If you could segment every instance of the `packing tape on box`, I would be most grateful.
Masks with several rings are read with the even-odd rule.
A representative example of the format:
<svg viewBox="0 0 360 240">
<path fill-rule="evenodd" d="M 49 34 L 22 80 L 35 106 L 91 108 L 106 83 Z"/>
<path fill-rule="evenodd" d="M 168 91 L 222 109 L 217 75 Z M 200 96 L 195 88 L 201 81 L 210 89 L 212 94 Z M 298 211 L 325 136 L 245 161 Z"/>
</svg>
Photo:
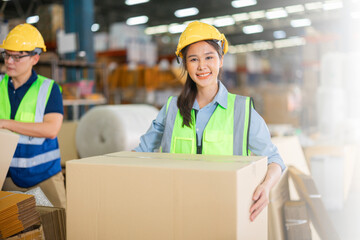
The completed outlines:
<svg viewBox="0 0 360 240">
<path fill-rule="evenodd" d="M 308 220 L 302 219 L 304 220 L 299 219 L 301 220 L 297 219 L 287 219 L 285 225 L 288 230 L 289 228 L 289 227 L 297 225 L 300 225 L 308 223 Z"/>
<path fill-rule="evenodd" d="M 129 151 L 136 147 L 140 143 L 140 138 L 147 130 L 158 113 L 158 109 L 150 105 L 138 104 L 129 104 L 125 105 L 111 105 L 97 106 L 89 110 L 80 120 L 76 132 L 76 144 L 79 155 L 81 158 L 106 154 L 121 151 Z"/>
</svg>

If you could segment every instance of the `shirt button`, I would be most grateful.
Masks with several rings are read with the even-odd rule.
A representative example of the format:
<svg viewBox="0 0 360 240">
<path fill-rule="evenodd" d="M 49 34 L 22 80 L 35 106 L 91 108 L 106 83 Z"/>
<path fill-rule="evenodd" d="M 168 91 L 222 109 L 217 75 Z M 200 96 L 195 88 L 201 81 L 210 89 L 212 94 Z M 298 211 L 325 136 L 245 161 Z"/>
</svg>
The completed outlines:
<svg viewBox="0 0 360 240">
<path fill-rule="evenodd" d="M 13 92 L 15 95 L 15 90 Z"/>
<path fill-rule="evenodd" d="M 199 130 L 197 127 L 196 129 L 197 133 Z"/>
</svg>

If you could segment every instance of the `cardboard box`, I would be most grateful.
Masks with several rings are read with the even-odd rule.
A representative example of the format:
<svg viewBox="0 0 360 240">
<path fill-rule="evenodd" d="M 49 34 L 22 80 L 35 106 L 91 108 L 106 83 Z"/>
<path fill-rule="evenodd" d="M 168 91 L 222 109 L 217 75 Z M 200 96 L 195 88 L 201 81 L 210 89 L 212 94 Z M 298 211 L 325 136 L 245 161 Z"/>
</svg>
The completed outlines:
<svg viewBox="0 0 360 240">
<path fill-rule="evenodd" d="M 8 240 L 45 240 L 44 234 L 43 231 L 41 224 L 40 226 L 34 227 L 29 228 L 29 229 L 22 233 L 20 233 L 14 236 L 5 239 Z"/>
<path fill-rule="evenodd" d="M 268 212 L 269 216 L 268 223 L 268 230 L 269 240 L 286 240 L 285 223 L 284 218 L 283 207 L 285 203 L 290 200 L 289 188 L 288 175 L 288 170 L 286 169 L 283 173 L 278 183 L 274 186 L 270 192 L 269 199 Z"/>
<path fill-rule="evenodd" d="M 287 240 L 311 240 L 312 238 L 309 222 L 306 205 L 307 204 L 303 201 L 289 201 L 284 204 L 284 213 L 286 225 Z"/>
<path fill-rule="evenodd" d="M 41 222 L 46 239 L 57 240 L 65 240 L 66 238 L 65 208 L 50 207 L 40 206 L 36 206 L 36 210 L 40 215 Z"/>
<path fill-rule="evenodd" d="M 10 164 L 12 159 L 19 139 L 19 135 L 4 129 L 0 129 L 0 190 L 1 190 L 5 180 Z"/>
<path fill-rule="evenodd" d="M 59 146 L 61 155 L 61 163 L 62 167 L 65 167 L 65 164 L 67 160 L 69 160 L 78 159 L 79 157 L 76 146 L 76 130 L 78 123 L 79 122 L 73 121 L 69 121 L 67 122 L 63 122 L 63 123 L 59 132 L 58 135 Z"/>
<path fill-rule="evenodd" d="M 341 240 L 335 229 L 328 214 L 322 201 L 321 195 L 319 193 L 311 176 L 303 173 L 295 167 L 289 166 L 289 172 L 291 177 L 294 181 L 295 185 L 301 199 L 305 201 L 308 207 L 308 212 L 310 219 L 314 226 L 316 231 L 321 239 L 332 240 Z"/>
<path fill-rule="evenodd" d="M 101 156 L 69 161 L 66 163 L 67 175 L 67 240 L 84 239 L 155 239 L 159 240 L 184 239 L 267 239 L 267 208 L 263 210 L 253 223 L 249 219 L 249 209 L 253 202 L 252 197 L 256 188 L 264 179 L 267 169 L 267 157 L 254 157 L 198 155 L 154 153 L 120 152 Z"/>
</svg>

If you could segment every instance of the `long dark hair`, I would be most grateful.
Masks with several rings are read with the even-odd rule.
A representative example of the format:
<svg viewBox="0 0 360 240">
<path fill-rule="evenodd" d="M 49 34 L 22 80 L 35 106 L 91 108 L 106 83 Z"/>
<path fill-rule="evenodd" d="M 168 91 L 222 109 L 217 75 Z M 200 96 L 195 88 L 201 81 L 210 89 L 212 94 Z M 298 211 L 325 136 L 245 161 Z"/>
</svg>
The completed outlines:
<svg viewBox="0 0 360 240">
<path fill-rule="evenodd" d="M 187 78 L 181 93 L 180 94 L 177 101 L 177 105 L 181 115 L 183 118 L 183 122 L 182 126 L 187 125 L 189 128 L 192 123 L 191 114 L 192 107 L 194 103 L 197 93 L 197 88 L 196 84 L 191 78 L 188 72 L 186 67 L 187 55 L 188 49 L 190 45 L 189 45 L 185 47 L 181 50 L 181 51 L 183 58 L 182 62 L 183 68 L 183 74 L 187 74 Z M 217 52 L 219 56 L 219 58 L 221 58 L 223 54 L 223 50 L 217 42 L 213 40 L 205 40 L 207 43 L 214 47 L 214 48 Z"/>
</svg>

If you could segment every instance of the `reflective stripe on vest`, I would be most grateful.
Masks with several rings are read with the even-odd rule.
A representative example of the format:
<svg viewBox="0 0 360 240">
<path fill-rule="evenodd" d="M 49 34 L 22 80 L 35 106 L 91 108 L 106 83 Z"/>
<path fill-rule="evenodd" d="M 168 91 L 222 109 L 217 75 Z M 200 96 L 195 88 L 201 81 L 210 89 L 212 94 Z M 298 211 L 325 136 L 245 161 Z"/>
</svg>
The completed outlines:
<svg viewBox="0 0 360 240">
<path fill-rule="evenodd" d="M 31 158 L 13 158 L 11 163 L 10 166 L 11 167 L 22 168 L 28 168 L 37 166 L 44 163 L 50 162 L 59 158 L 60 156 L 60 151 L 59 149 L 55 149 L 55 150 L 50 151 L 36 156 Z"/>
<path fill-rule="evenodd" d="M 44 115 L 47 101 L 51 91 L 53 81 L 46 78 L 42 76 L 38 75 L 38 79 L 32 84 L 28 91 L 23 98 L 16 113 L 15 118 L 16 121 L 27 122 L 43 122 Z M 0 91 L 3 96 L 0 100 L 1 106 L 5 106 L 1 114 L 0 113 L 0 118 L 6 119 L 10 119 L 11 110 L 8 93 L 8 75 L 5 74 L 4 81 L 0 82 Z M 19 143 L 24 144 L 28 144 L 41 145 L 45 140 L 45 138 L 38 138 L 20 135 Z"/>
<path fill-rule="evenodd" d="M 236 155 L 242 155 L 246 156 L 250 153 L 248 150 L 248 139 L 250 115 L 252 102 L 251 98 L 228 93 L 228 107 L 225 109 L 218 105 L 205 128 L 202 139 L 203 154 Z M 182 127 L 182 119 L 177 107 L 177 97 L 171 97 L 168 101 L 165 127 L 163 136 L 161 146 L 163 152 L 182 153 L 196 153 L 196 133 L 194 124 L 192 124 L 190 128 L 186 126 Z M 194 116 L 194 110 L 192 110 L 192 118 L 195 119 Z"/>
</svg>

